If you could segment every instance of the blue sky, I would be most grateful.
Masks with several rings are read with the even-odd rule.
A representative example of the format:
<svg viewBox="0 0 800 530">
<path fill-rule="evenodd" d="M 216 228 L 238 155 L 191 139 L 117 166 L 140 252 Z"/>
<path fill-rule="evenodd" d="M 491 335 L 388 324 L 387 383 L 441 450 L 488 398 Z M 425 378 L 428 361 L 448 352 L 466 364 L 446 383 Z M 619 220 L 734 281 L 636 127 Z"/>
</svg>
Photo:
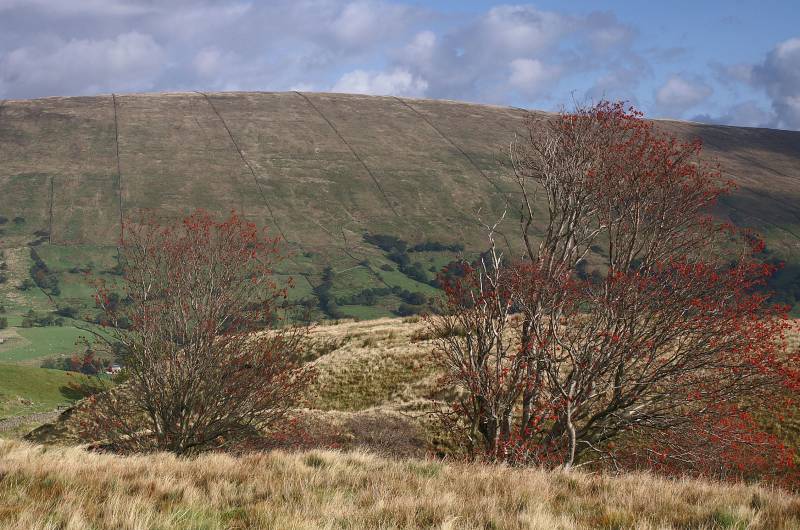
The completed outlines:
<svg viewBox="0 0 800 530">
<path fill-rule="evenodd" d="M 545 0 L 527 3 L 504 3 L 484 1 L 341 0 L 0 0 L 0 98 L 24 98 L 57 95 L 194 90 L 293 90 L 353 92 L 462 100 L 552 110 L 571 105 L 571 100 L 624 99 L 633 102 L 650 116 L 739 125 L 800 129 L 800 2 L 788 0 L 736 1 L 633 1 Z"/>
</svg>

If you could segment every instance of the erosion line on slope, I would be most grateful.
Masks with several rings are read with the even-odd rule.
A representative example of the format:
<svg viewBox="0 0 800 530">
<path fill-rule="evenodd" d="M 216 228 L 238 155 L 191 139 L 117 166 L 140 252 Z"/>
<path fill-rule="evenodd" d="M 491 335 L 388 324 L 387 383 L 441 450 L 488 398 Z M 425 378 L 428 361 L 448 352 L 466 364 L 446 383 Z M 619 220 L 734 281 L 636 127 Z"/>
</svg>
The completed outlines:
<svg viewBox="0 0 800 530">
<path fill-rule="evenodd" d="M 789 179 L 796 178 L 773 168 L 751 157 L 735 151 L 729 151 L 730 155 L 738 158 L 755 166 L 784 178 Z M 794 210 L 795 204 L 783 200 L 779 197 L 762 191 L 759 191 L 754 188 L 749 188 L 752 192 L 763 197 L 769 197 L 770 199 L 780 203 L 788 208 L 794 217 L 800 219 L 800 213 Z M 724 144 L 713 140 L 707 140 L 701 138 L 706 146 L 714 148 L 722 152 L 726 152 Z M 740 176 L 723 168 L 722 172 L 727 174 L 735 178 Z"/>
<path fill-rule="evenodd" d="M 488 182 L 505 198 L 507 203 L 506 193 L 490 178 L 488 176 L 466 152 L 436 126 L 423 114 L 403 100 L 401 98 L 394 96 L 395 99 L 413 112 L 418 116 L 443 139 L 459 152 L 480 175 Z"/>
<path fill-rule="evenodd" d="M 403 100 L 400 97 L 392 96 L 398 101 L 413 112 L 419 117 L 443 139 L 464 156 L 472 167 L 488 182 L 492 185 L 499 194 L 503 197 L 506 207 L 510 207 L 510 202 L 508 198 L 508 194 L 501 189 L 477 164 L 471 157 L 450 138 L 446 135 L 437 127 L 423 114 Z M 504 231 L 497 229 L 494 231 L 502 236 L 508 248 L 512 248 Z M 471 214 L 480 226 L 485 226 L 483 222 L 477 214 Z"/>
<path fill-rule="evenodd" d="M 344 138 L 340 132 L 334 125 L 308 97 L 300 92 L 295 91 L 296 94 L 304 99 L 315 112 L 320 115 L 343 143 L 349 150 L 357 161 L 362 165 L 371 178 L 387 204 L 394 214 L 395 216 L 400 217 L 391 202 L 388 196 L 373 173 L 363 160 L 357 153 L 350 143 Z"/>
<path fill-rule="evenodd" d="M 280 225 L 277 221 L 272 208 L 265 194 L 254 169 L 245 156 L 228 125 L 214 104 L 206 93 L 197 91 L 197 93 L 203 96 L 208 104 L 223 126 L 239 156 L 251 174 L 254 182 L 275 226 L 285 241 L 289 241 Z"/>
<path fill-rule="evenodd" d="M 48 239 L 48 243 L 52 244 L 53 217 L 53 211 L 54 189 L 54 178 L 51 174 L 50 178 L 49 201 L 49 218 Z"/>
<path fill-rule="evenodd" d="M 223 126 L 240 158 L 248 169 L 252 176 L 255 184 L 272 220 L 272 222 L 285 242 L 290 242 L 278 221 L 270 204 L 265 194 L 254 169 L 244 154 L 226 122 L 207 94 L 203 92 L 197 91 L 195 92 L 202 95 Z M 305 274 L 298 272 L 298 275 L 302 276 L 313 289 L 314 286 Z M 289 259 L 299 268 L 299 264 L 290 254 Z M 295 242 L 302 250 L 306 251 L 301 242 L 297 241 Z"/>
<path fill-rule="evenodd" d="M 117 181 L 118 202 L 120 229 L 120 242 L 122 242 L 124 237 L 124 220 L 123 197 L 122 179 L 119 140 L 119 133 L 117 107 L 115 94 L 112 93 L 112 101 L 114 116 L 115 138 L 115 151 L 116 159 Z"/>
<path fill-rule="evenodd" d="M 392 287 L 385 281 L 383 277 L 374 270 L 368 260 L 366 260 L 365 267 L 378 281 L 382 283 L 388 288 Z M 341 233 L 344 244 L 344 251 L 349 257 L 355 261 L 365 261 L 363 260 L 358 260 L 348 249 L 348 244 L 346 235 L 343 228 L 341 229 Z"/>
</svg>

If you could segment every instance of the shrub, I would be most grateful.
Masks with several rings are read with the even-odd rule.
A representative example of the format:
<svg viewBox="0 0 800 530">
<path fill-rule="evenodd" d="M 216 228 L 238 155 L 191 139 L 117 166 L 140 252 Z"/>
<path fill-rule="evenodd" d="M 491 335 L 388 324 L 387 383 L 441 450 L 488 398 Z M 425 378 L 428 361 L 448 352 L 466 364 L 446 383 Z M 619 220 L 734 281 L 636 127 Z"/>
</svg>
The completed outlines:
<svg viewBox="0 0 800 530">
<path fill-rule="evenodd" d="M 126 380 L 124 396 L 110 391 L 90 397 L 89 417 L 81 435 L 88 440 L 107 439 L 113 449 L 126 452 L 163 450 L 185 455 L 257 441 L 266 429 L 281 434 L 292 430 L 287 415 L 312 377 L 312 368 L 301 365 L 308 329 L 284 325 L 277 312 L 288 292 L 275 286 L 271 268 L 281 259 L 280 241 L 234 214 L 223 222 L 200 210 L 177 224 L 165 227 L 148 218 L 126 229 L 120 256 L 128 302 L 110 305 L 110 291 L 100 282 L 96 297 L 111 327 L 107 333 L 124 353 Z M 276 322 L 270 333 L 263 333 L 263 322 Z"/>
<path fill-rule="evenodd" d="M 511 263 L 496 250 L 494 227 L 488 233 L 490 251 L 477 264 L 464 266 L 460 274 L 441 279 L 447 295 L 443 314 L 429 319 L 429 333 L 436 338 L 435 358 L 446 375 L 441 384 L 460 396 L 441 417 L 449 433 L 462 435 L 466 449 L 489 460 L 569 468 L 579 465 L 645 467 L 673 474 L 694 473 L 743 478 L 792 466 L 792 452 L 758 423 L 794 405 L 794 394 L 800 385 L 799 354 L 786 352 L 786 307 L 771 305 L 768 295 L 760 291 L 775 268 L 758 260 L 764 245 L 750 233 L 712 220 L 708 214 L 717 199 L 732 188 L 701 156 L 701 143 L 681 140 L 659 131 L 638 113 L 618 104 L 603 103 L 546 121 L 530 115 L 527 132 L 513 148 L 514 176 L 521 202 L 520 256 Z M 594 246 L 602 246 L 608 271 L 599 278 L 579 264 Z M 534 197 L 544 197 L 545 230 L 533 234 Z M 463 327 L 464 337 L 451 332 Z"/>
</svg>

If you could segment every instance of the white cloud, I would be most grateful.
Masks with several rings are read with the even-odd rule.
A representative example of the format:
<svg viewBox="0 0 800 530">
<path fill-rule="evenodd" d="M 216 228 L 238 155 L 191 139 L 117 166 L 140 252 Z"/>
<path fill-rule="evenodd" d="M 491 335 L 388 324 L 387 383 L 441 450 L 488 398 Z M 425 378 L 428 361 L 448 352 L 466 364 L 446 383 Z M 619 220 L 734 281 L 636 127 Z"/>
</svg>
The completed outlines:
<svg viewBox="0 0 800 530">
<path fill-rule="evenodd" d="M 131 31 L 106 40 L 74 39 L 66 42 L 50 39 L 40 45 L 17 48 L 0 57 L 0 76 L 6 86 L 13 85 L 17 91 L 21 91 L 31 96 L 55 94 L 85 94 L 115 90 L 123 91 L 151 89 L 166 63 L 166 54 L 152 36 Z"/>
<path fill-rule="evenodd" d="M 774 126 L 785 128 L 800 129 L 800 38 L 792 38 L 781 43 L 768 53 L 763 63 L 753 68 L 753 84 L 766 90 L 767 94 L 770 98 L 775 117 Z"/>
<path fill-rule="evenodd" d="M 560 74 L 560 68 L 548 66 L 538 59 L 531 59 L 519 58 L 511 61 L 510 66 L 511 73 L 509 77 L 509 85 L 529 97 L 533 98 L 540 94 L 542 90 L 551 85 L 557 80 Z"/>
<path fill-rule="evenodd" d="M 488 45 L 497 50 L 509 54 L 527 54 L 540 52 L 555 44 L 559 38 L 572 29 L 575 24 L 571 18 L 558 13 L 541 11 L 529 6 L 499 6 L 490 9 L 486 16 L 480 21 L 477 28 L 483 35 L 483 41 L 475 44 L 482 45 Z"/>
<path fill-rule="evenodd" d="M 707 99 L 714 92 L 709 86 L 700 80 L 689 80 L 677 75 L 672 75 L 656 92 L 655 97 L 657 105 L 665 112 L 675 114 L 671 117 L 679 117 L 687 110 Z"/>
<path fill-rule="evenodd" d="M 428 85 L 425 80 L 414 76 L 409 72 L 401 69 L 396 69 L 390 72 L 382 72 L 372 73 L 361 70 L 356 70 L 343 75 L 330 91 L 335 92 L 356 93 L 363 94 L 407 96 L 417 97 L 425 95 Z"/>
<path fill-rule="evenodd" d="M 223 54 L 218 48 L 213 47 L 209 48 L 204 48 L 197 53 L 192 61 L 192 66 L 199 75 L 205 77 L 210 77 L 218 74 L 223 64 Z"/>
<path fill-rule="evenodd" d="M 619 23 L 612 14 L 602 12 L 600 13 L 590 13 L 582 23 L 582 31 L 586 33 L 588 41 L 594 50 L 604 52 L 616 46 L 625 46 L 630 45 L 637 33 L 636 30 L 629 26 Z"/>
<path fill-rule="evenodd" d="M 0 0 L 0 12 L 21 8 L 41 10 L 53 14 L 65 16 L 73 16 L 78 15 L 85 16 L 89 15 L 102 16 L 121 16 L 140 15 L 156 11 L 154 6 L 146 2 L 119 0 Z"/>
<path fill-rule="evenodd" d="M 428 81 L 427 96 L 499 103 L 513 103 L 527 105 L 542 105 L 542 101 L 552 99 L 548 90 L 572 75 L 603 70 L 610 59 L 641 68 L 629 45 L 636 32 L 608 13 L 590 13 L 586 15 L 569 15 L 561 12 L 541 10 L 529 5 L 503 5 L 495 7 L 447 31 L 436 33 L 429 31 L 417 32 L 395 56 L 394 65 Z"/>
</svg>

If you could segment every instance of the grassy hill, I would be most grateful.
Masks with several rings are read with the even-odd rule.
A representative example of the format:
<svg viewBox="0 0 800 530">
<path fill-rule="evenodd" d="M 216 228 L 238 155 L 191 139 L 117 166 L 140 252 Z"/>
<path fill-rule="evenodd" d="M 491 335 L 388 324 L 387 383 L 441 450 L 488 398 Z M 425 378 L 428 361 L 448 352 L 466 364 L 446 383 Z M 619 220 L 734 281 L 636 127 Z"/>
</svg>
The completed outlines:
<svg viewBox="0 0 800 530">
<path fill-rule="evenodd" d="M 429 413 L 434 400 L 442 398 L 437 381 L 441 374 L 431 365 L 430 352 L 434 345 L 424 322 L 414 316 L 405 319 L 383 318 L 366 321 L 352 321 L 317 326 L 313 331 L 314 352 L 308 356 L 314 360 L 318 375 L 315 384 L 310 387 L 305 397 L 303 408 L 294 412 L 302 429 L 311 434 L 310 446 L 332 445 L 347 450 L 364 450 L 402 457 L 423 457 L 430 454 L 452 455 L 452 441 L 442 434 Z M 28 440 L 40 443 L 68 444 L 78 442 L 75 436 L 81 417 L 79 408 L 76 414 L 68 414 L 53 425 L 47 425 L 29 434 Z M 788 410 L 779 424 L 768 424 L 768 429 L 792 447 L 800 449 L 800 413 Z M 788 336 L 790 349 L 800 348 L 800 322 L 796 321 L 793 332 Z"/>
<path fill-rule="evenodd" d="M 224 213 L 234 208 L 285 237 L 293 254 L 279 272 L 302 278 L 292 297 L 329 315 L 371 318 L 396 314 L 410 291 L 430 295 L 428 284 L 437 269 L 460 253 L 451 251 L 409 253 L 410 264 L 419 263 L 415 275 L 391 260 L 386 249 L 364 241 L 364 233 L 393 235 L 412 245 L 427 242 L 464 245 L 466 253 L 480 251 L 484 242 L 478 219 L 493 219 L 504 204 L 503 193 L 514 193 L 502 163 L 509 143 L 521 128 L 524 111 L 520 109 L 440 101 L 350 95 L 286 93 L 188 93 L 60 98 L 1 102 L 0 120 L 0 249 L 5 249 L 8 281 L 0 286 L 0 303 L 9 307 L 12 322 L 31 307 L 46 311 L 69 305 L 91 312 L 83 272 L 113 278 L 113 257 L 122 222 L 149 208 L 167 216 L 178 216 L 198 207 Z M 663 121 L 659 125 L 683 137 L 702 136 L 709 157 L 718 159 L 726 174 L 740 184 L 735 194 L 721 202 L 718 215 L 761 231 L 767 239 L 768 259 L 788 261 L 776 284 L 787 302 L 800 296 L 800 133 Z M 18 291 L 35 261 L 31 247 L 50 270 L 59 289 Z M 377 288 L 368 304 L 358 295 Z M 331 296 L 335 310 L 320 300 Z"/>
</svg>

